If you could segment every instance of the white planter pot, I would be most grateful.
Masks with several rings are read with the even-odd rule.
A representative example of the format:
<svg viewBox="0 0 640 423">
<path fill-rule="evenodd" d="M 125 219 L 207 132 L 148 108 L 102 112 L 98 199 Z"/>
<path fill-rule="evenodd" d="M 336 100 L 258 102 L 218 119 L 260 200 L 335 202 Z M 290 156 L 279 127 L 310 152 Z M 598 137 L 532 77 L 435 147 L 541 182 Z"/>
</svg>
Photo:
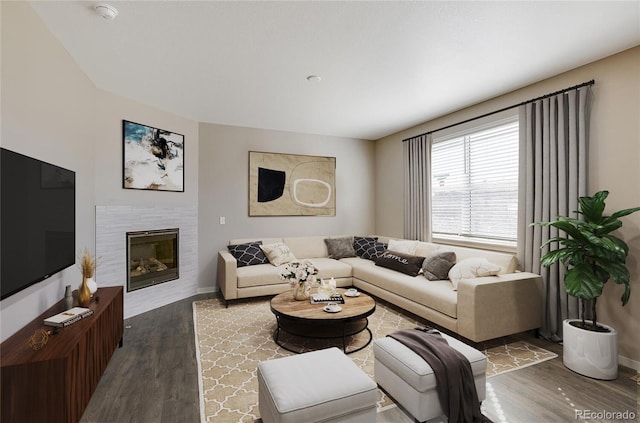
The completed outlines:
<svg viewBox="0 0 640 423">
<path fill-rule="evenodd" d="M 610 332 L 596 332 L 584 330 L 573 326 L 568 322 L 575 321 L 581 321 L 577 319 L 569 319 L 563 321 L 563 362 L 566 367 L 579 374 L 597 379 L 608 380 L 612 380 L 617 378 L 618 370 L 618 364 L 617 331 L 611 327 L 607 325 L 599 323 L 597 324 L 610 330 Z"/>
</svg>

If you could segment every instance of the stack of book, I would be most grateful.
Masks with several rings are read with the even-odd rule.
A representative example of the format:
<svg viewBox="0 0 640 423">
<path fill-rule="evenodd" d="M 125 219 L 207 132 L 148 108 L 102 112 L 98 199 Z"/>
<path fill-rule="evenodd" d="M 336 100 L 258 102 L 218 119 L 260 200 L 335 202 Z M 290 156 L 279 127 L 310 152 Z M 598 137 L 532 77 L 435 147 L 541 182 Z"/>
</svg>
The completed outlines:
<svg viewBox="0 0 640 423">
<path fill-rule="evenodd" d="M 346 302 L 345 301 L 341 294 L 337 294 L 329 295 L 323 294 L 317 293 L 319 294 L 311 294 L 310 299 L 312 304 L 334 302 L 343 304 Z"/>
<path fill-rule="evenodd" d="M 94 313 L 92 309 L 79 307 L 75 307 L 50 317 L 44 320 L 44 324 L 48 326 L 61 327 L 65 327 L 70 325 L 86 317 L 90 316 Z"/>
</svg>

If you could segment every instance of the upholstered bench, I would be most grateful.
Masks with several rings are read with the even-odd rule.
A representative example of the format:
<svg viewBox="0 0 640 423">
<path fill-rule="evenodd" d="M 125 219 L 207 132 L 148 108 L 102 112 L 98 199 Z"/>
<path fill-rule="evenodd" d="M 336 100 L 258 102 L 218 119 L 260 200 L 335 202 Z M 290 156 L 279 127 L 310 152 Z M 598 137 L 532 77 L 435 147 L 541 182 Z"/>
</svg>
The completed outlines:
<svg viewBox="0 0 640 423">
<path fill-rule="evenodd" d="M 336 347 L 322 350 L 266 361 L 259 363 L 257 371 L 259 387 L 259 410 L 263 423 L 338 422 L 376 422 L 377 386 L 356 364 Z"/>
<path fill-rule="evenodd" d="M 440 405 L 436 389 L 436 380 L 433 371 L 426 361 L 403 344 L 389 337 L 374 340 L 374 359 L 375 379 L 379 386 L 383 389 L 398 403 L 403 407 L 417 420 L 421 422 L 443 415 L 444 413 Z M 486 389 L 485 385 L 487 359 L 481 352 L 445 334 L 442 334 L 451 346 L 463 354 L 470 362 L 479 399 L 481 402 L 485 397 Z"/>
</svg>

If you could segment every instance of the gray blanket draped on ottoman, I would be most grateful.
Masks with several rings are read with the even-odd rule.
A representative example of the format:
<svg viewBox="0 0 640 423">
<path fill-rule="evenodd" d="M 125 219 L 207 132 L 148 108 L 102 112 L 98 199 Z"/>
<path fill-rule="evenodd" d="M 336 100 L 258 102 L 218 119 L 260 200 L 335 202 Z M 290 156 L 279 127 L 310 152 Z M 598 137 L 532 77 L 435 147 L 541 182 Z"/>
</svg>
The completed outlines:
<svg viewBox="0 0 640 423">
<path fill-rule="evenodd" d="M 436 389 L 441 407 L 451 423 L 486 422 L 491 420 L 482 415 L 471 366 L 466 357 L 450 346 L 437 330 L 428 328 L 417 328 L 398 331 L 388 336 L 405 345 L 425 360 L 433 370 L 437 385 Z"/>
</svg>

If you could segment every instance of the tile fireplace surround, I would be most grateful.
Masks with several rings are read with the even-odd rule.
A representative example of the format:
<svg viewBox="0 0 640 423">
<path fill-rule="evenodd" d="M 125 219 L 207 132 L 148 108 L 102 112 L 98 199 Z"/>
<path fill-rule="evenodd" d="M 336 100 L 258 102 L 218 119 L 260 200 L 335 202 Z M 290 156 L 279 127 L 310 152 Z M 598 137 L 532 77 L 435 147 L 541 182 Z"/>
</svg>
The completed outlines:
<svg viewBox="0 0 640 423">
<path fill-rule="evenodd" d="M 165 206 L 154 207 L 136 206 L 96 206 L 96 253 L 97 259 L 96 280 L 98 286 L 115 286 L 119 285 L 124 287 L 124 317 L 127 318 L 197 294 L 197 208 L 188 206 L 171 207 Z M 168 228 L 180 228 L 179 249 L 179 279 L 131 292 L 126 292 L 127 264 L 127 232 L 165 229 Z"/>
</svg>

